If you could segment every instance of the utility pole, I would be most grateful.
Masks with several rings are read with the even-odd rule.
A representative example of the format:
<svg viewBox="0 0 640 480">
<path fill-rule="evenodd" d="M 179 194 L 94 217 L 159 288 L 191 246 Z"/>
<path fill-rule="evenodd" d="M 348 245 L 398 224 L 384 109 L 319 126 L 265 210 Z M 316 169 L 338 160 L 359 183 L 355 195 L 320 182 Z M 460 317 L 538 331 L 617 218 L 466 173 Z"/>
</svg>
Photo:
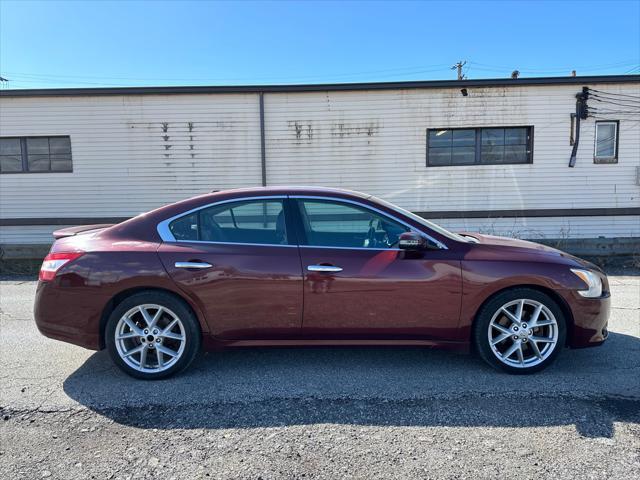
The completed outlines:
<svg viewBox="0 0 640 480">
<path fill-rule="evenodd" d="M 453 70 L 457 69 L 457 79 L 460 80 L 466 79 L 462 72 L 462 69 L 465 64 L 466 66 L 466 61 L 459 61 L 459 62 L 455 64 L 450 68 Z"/>
</svg>

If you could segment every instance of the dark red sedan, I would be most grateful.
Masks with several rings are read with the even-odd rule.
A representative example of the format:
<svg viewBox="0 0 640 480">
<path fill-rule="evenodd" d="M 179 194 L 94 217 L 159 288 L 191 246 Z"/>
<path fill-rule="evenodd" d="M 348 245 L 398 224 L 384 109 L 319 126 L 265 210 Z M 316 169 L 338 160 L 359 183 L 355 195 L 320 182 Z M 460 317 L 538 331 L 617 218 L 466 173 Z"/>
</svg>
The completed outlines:
<svg viewBox="0 0 640 480">
<path fill-rule="evenodd" d="M 557 250 L 530 242 L 477 234 L 455 234 L 398 207 L 365 194 L 334 189 L 289 187 L 234 190 L 212 193 L 166 206 L 116 225 L 98 225 L 63 229 L 53 234 L 57 239 L 42 266 L 35 302 L 35 320 L 42 334 L 91 349 L 107 348 L 115 363 L 129 374 L 142 379 L 162 379 L 186 368 L 203 347 L 350 345 L 411 345 L 466 350 L 473 347 L 488 364 L 513 374 L 539 371 L 553 361 L 565 345 L 576 347 L 599 345 L 606 339 L 610 300 L 607 277 L 597 266 Z"/>
</svg>

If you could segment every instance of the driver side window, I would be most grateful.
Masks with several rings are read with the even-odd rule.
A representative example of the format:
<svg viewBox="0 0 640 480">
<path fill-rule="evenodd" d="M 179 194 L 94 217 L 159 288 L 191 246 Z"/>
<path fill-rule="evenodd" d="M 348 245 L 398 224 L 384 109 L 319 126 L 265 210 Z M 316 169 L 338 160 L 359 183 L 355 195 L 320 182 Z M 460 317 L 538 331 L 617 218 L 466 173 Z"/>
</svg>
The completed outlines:
<svg viewBox="0 0 640 480">
<path fill-rule="evenodd" d="M 306 238 L 306 245 L 315 246 L 359 248 L 373 248 L 380 249 L 397 247 L 398 237 L 404 232 L 410 231 L 406 227 L 385 216 L 359 206 L 331 200 L 306 200 L 302 199 L 298 201 Z"/>
</svg>

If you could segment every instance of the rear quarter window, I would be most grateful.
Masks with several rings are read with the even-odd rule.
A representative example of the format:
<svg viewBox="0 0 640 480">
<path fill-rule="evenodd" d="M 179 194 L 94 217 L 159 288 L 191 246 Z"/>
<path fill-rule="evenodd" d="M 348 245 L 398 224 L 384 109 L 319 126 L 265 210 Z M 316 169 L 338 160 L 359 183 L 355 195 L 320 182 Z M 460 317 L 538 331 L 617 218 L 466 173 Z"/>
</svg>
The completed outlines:
<svg viewBox="0 0 640 480">
<path fill-rule="evenodd" d="M 193 241 L 198 241 L 198 213 L 196 212 L 175 220 L 169 224 L 169 228 L 176 240 Z"/>
</svg>

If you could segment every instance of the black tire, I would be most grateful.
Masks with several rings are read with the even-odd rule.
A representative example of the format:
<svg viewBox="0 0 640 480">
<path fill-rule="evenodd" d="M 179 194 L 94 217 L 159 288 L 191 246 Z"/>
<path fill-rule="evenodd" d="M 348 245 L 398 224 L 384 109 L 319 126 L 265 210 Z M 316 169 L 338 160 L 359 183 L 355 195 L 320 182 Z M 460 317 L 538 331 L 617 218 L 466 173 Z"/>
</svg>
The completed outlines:
<svg viewBox="0 0 640 480">
<path fill-rule="evenodd" d="M 498 370 L 504 371 L 513 374 L 531 374 L 542 370 L 549 366 L 557 357 L 565 346 L 567 327 L 565 316 L 557 302 L 548 295 L 538 290 L 522 287 L 517 287 L 502 292 L 496 295 L 483 305 L 477 315 L 473 329 L 473 339 L 476 350 L 481 358 L 487 363 Z M 520 299 L 528 299 L 543 304 L 554 315 L 557 325 L 557 340 L 553 349 L 543 361 L 535 365 L 518 367 L 511 366 L 499 359 L 492 349 L 488 336 L 490 322 L 499 309 L 510 302 Z M 506 356 L 509 352 L 503 352 Z"/>
<path fill-rule="evenodd" d="M 202 337 L 199 323 L 189 307 L 179 298 L 168 293 L 153 291 L 143 291 L 132 295 L 118 304 L 108 319 L 105 329 L 105 343 L 108 351 L 113 361 L 119 368 L 132 377 L 144 380 L 157 380 L 167 378 L 184 370 L 194 361 L 200 351 Z M 170 310 L 179 318 L 183 326 L 185 344 L 181 356 L 167 369 L 157 372 L 139 371 L 128 364 L 120 357 L 115 339 L 117 324 L 124 314 L 137 306 L 146 304 L 155 304 Z"/>
</svg>

